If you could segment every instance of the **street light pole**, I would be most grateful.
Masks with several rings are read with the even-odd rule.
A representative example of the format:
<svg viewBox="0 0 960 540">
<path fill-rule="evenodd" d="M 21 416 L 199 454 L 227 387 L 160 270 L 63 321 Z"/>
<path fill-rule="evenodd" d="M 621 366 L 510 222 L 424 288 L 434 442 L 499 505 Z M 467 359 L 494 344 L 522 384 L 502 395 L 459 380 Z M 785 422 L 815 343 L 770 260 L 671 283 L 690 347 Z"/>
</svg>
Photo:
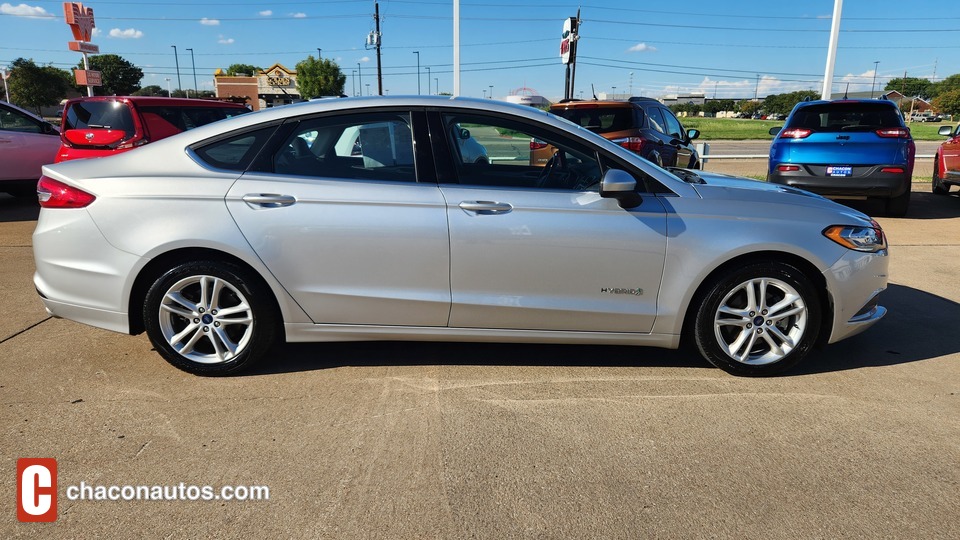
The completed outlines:
<svg viewBox="0 0 960 540">
<path fill-rule="evenodd" d="M 418 95 L 422 94 L 421 93 L 420 68 L 420 52 L 418 51 L 413 51 L 413 53 L 417 55 L 417 77 Z"/>
<path fill-rule="evenodd" d="M 192 70 L 193 72 L 194 84 L 195 98 L 199 98 L 199 90 L 196 77 L 196 73 L 194 57 L 194 52 L 192 48 L 184 49 L 190 51 L 191 57 Z"/>
<path fill-rule="evenodd" d="M 440 94 L 439 89 L 439 85 L 438 78 L 434 78 L 435 85 L 437 94 L 438 95 Z"/>
<path fill-rule="evenodd" d="M 176 44 L 171 46 L 174 50 L 175 56 L 175 62 L 177 75 L 178 85 L 178 89 L 179 91 L 182 87 L 182 83 L 180 77 L 180 75 L 178 57 Z"/>
<path fill-rule="evenodd" d="M 489 85 L 489 98 L 492 99 L 493 97 L 493 85 Z"/>
<path fill-rule="evenodd" d="M 427 71 L 428 77 L 427 76 L 428 82 L 428 95 L 432 95 L 431 92 L 431 69 L 428 65 L 425 69 Z"/>
<path fill-rule="evenodd" d="M 362 76 L 361 65 L 358 61 L 357 65 L 358 67 L 358 77 L 360 90 L 362 96 L 362 87 L 363 89 Z"/>
<path fill-rule="evenodd" d="M 352 96 L 356 97 L 356 81 L 357 83 L 356 77 L 357 73 L 356 70 L 351 70 L 352 72 Z"/>
<path fill-rule="evenodd" d="M 322 58 L 322 50 L 321 48 L 317 48 L 318 54 L 318 60 Z"/>
<path fill-rule="evenodd" d="M 873 75 L 873 82 L 871 88 L 871 99 L 873 99 L 877 73 L 877 69 L 878 67 L 879 61 L 874 61 L 875 67 Z"/>
<path fill-rule="evenodd" d="M 169 78 L 165 78 L 165 80 L 167 84 L 167 89 L 168 93 L 167 97 L 172 97 L 172 95 L 170 87 L 170 83 L 171 79 Z"/>
</svg>

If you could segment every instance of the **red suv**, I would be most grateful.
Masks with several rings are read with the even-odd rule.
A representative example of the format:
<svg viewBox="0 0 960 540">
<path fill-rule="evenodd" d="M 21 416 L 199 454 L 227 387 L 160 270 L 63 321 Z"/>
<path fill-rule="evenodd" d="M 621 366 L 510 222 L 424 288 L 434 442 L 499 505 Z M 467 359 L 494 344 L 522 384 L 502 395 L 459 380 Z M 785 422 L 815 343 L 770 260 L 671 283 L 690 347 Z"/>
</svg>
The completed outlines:
<svg viewBox="0 0 960 540">
<path fill-rule="evenodd" d="M 63 112 L 61 132 L 61 145 L 55 161 L 59 162 L 74 159 L 106 156 L 132 149 L 205 124 L 249 112 L 248 108 L 242 104 L 199 99 L 127 96 L 98 96 L 77 98 L 67 102 Z"/>
<path fill-rule="evenodd" d="M 938 131 L 940 135 L 948 138 L 938 149 L 935 156 L 932 187 L 933 193 L 944 195 L 948 194 L 951 186 L 960 186 L 960 124 L 955 128 L 948 126 L 942 126 Z"/>
</svg>

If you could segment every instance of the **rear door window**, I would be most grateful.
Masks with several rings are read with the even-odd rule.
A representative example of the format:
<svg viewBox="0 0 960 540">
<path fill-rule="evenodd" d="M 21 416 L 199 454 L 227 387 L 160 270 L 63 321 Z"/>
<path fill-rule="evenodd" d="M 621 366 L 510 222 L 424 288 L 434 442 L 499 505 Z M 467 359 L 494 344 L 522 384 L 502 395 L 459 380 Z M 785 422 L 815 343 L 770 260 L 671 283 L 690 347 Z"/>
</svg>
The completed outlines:
<svg viewBox="0 0 960 540">
<path fill-rule="evenodd" d="M 667 132 L 666 125 L 662 113 L 658 107 L 652 107 L 647 110 L 651 128 L 661 133 L 666 134 Z"/>
<path fill-rule="evenodd" d="M 664 110 L 660 110 L 666 122 L 667 134 L 674 138 L 681 140 L 684 139 L 682 126 L 676 117 L 671 112 Z"/>
<path fill-rule="evenodd" d="M 556 110 L 551 112 L 596 133 L 604 133 L 627 130 L 635 127 L 633 109 L 632 107 L 572 107 L 574 108 Z"/>
</svg>

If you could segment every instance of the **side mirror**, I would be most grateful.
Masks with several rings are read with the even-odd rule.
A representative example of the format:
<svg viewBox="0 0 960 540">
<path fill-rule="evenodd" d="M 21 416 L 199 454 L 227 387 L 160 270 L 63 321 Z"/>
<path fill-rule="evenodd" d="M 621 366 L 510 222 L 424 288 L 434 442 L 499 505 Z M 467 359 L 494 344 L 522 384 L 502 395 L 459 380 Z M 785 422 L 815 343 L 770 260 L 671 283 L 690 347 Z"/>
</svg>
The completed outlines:
<svg viewBox="0 0 960 540">
<path fill-rule="evenodd" d="M 630 174 L 625 171 L 617 169 L 609 169 L 604 175 L 601 181 L 600 190 L 600 196 L 603 198 L 612 198 L 617 200 L 620 207 L 626 209 L 634 208 L 640 205 L 643 200 L 637 191 L 637 184 L 635 178 Z"/>
<path fill-rule="evenodd" d="M 946 136 L 948 137 L 953 135 L 954 129 L 953 127 L 949 126 L 941 126 L 938 131 L 938 134 L 942 136 Z"/>
<path fill-rule="evenodd" d="M 699 138 L 700 134 L 700 131 L 696 129 L 688 129 L 687 131 L 687 135 L 688 139 L 693 140 Z"/>
<path fill-rule="evenodd" d="M 773 136 L 777 136 L 780 132 L 782 130 L 782 126 L 778 127 L 773 127 L 769 129 L 768 133 Z"/>
<path fill-rule="evenodd" d="M 42 133 L 45 134 L 55 135 L 60 136 L 60 130 L 55 126 L 49 123 L 44 123 L 42 126 Z"/>
<path fill-rule="evenodd" d="M 465 128 L 461 128 L 460 127 L 459 134 L 460 139 L 465 140 L 469 139 L 471 136 L 471 134 L 469 130 Z"/>
</svg>

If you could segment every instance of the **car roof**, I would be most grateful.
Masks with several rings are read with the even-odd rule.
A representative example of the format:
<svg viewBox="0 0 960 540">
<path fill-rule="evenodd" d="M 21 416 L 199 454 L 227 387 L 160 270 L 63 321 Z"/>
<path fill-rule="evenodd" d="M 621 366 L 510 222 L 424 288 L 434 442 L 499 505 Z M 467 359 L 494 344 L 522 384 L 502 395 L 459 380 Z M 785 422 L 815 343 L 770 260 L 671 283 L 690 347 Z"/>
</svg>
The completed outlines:
<svg viewBox="0 0 960 540">
<path fill-rule="evenodd" d="M 893 106 L 897 105 L 888 99 L 884 98 L 880 98 L 876 99 L 847 99 L 825 100 L 800 101 L 797 106 L 804 107 L 815 105 L 836 104 L 859 104 L 863 103 L 872 104 L 881 104 Z"/>
<path fill-rule="evenodd" d="M 246 108 L 246 106 L 239 103 L 200 98 L 173 98 L 153 96 L 86 96 L 69 100 L 68 105 L 79 102 L 98 101 L 119 101 L 151 106 L 208 107 L 239 108 Z"/>
<path fill-rule="evenodd" d="M 620 108 L 633 106 L 636 102 L 617 100 L 574 100 L 557 103 L 551 106 L 551 109 L 586 108 Z"/>
</svg>

